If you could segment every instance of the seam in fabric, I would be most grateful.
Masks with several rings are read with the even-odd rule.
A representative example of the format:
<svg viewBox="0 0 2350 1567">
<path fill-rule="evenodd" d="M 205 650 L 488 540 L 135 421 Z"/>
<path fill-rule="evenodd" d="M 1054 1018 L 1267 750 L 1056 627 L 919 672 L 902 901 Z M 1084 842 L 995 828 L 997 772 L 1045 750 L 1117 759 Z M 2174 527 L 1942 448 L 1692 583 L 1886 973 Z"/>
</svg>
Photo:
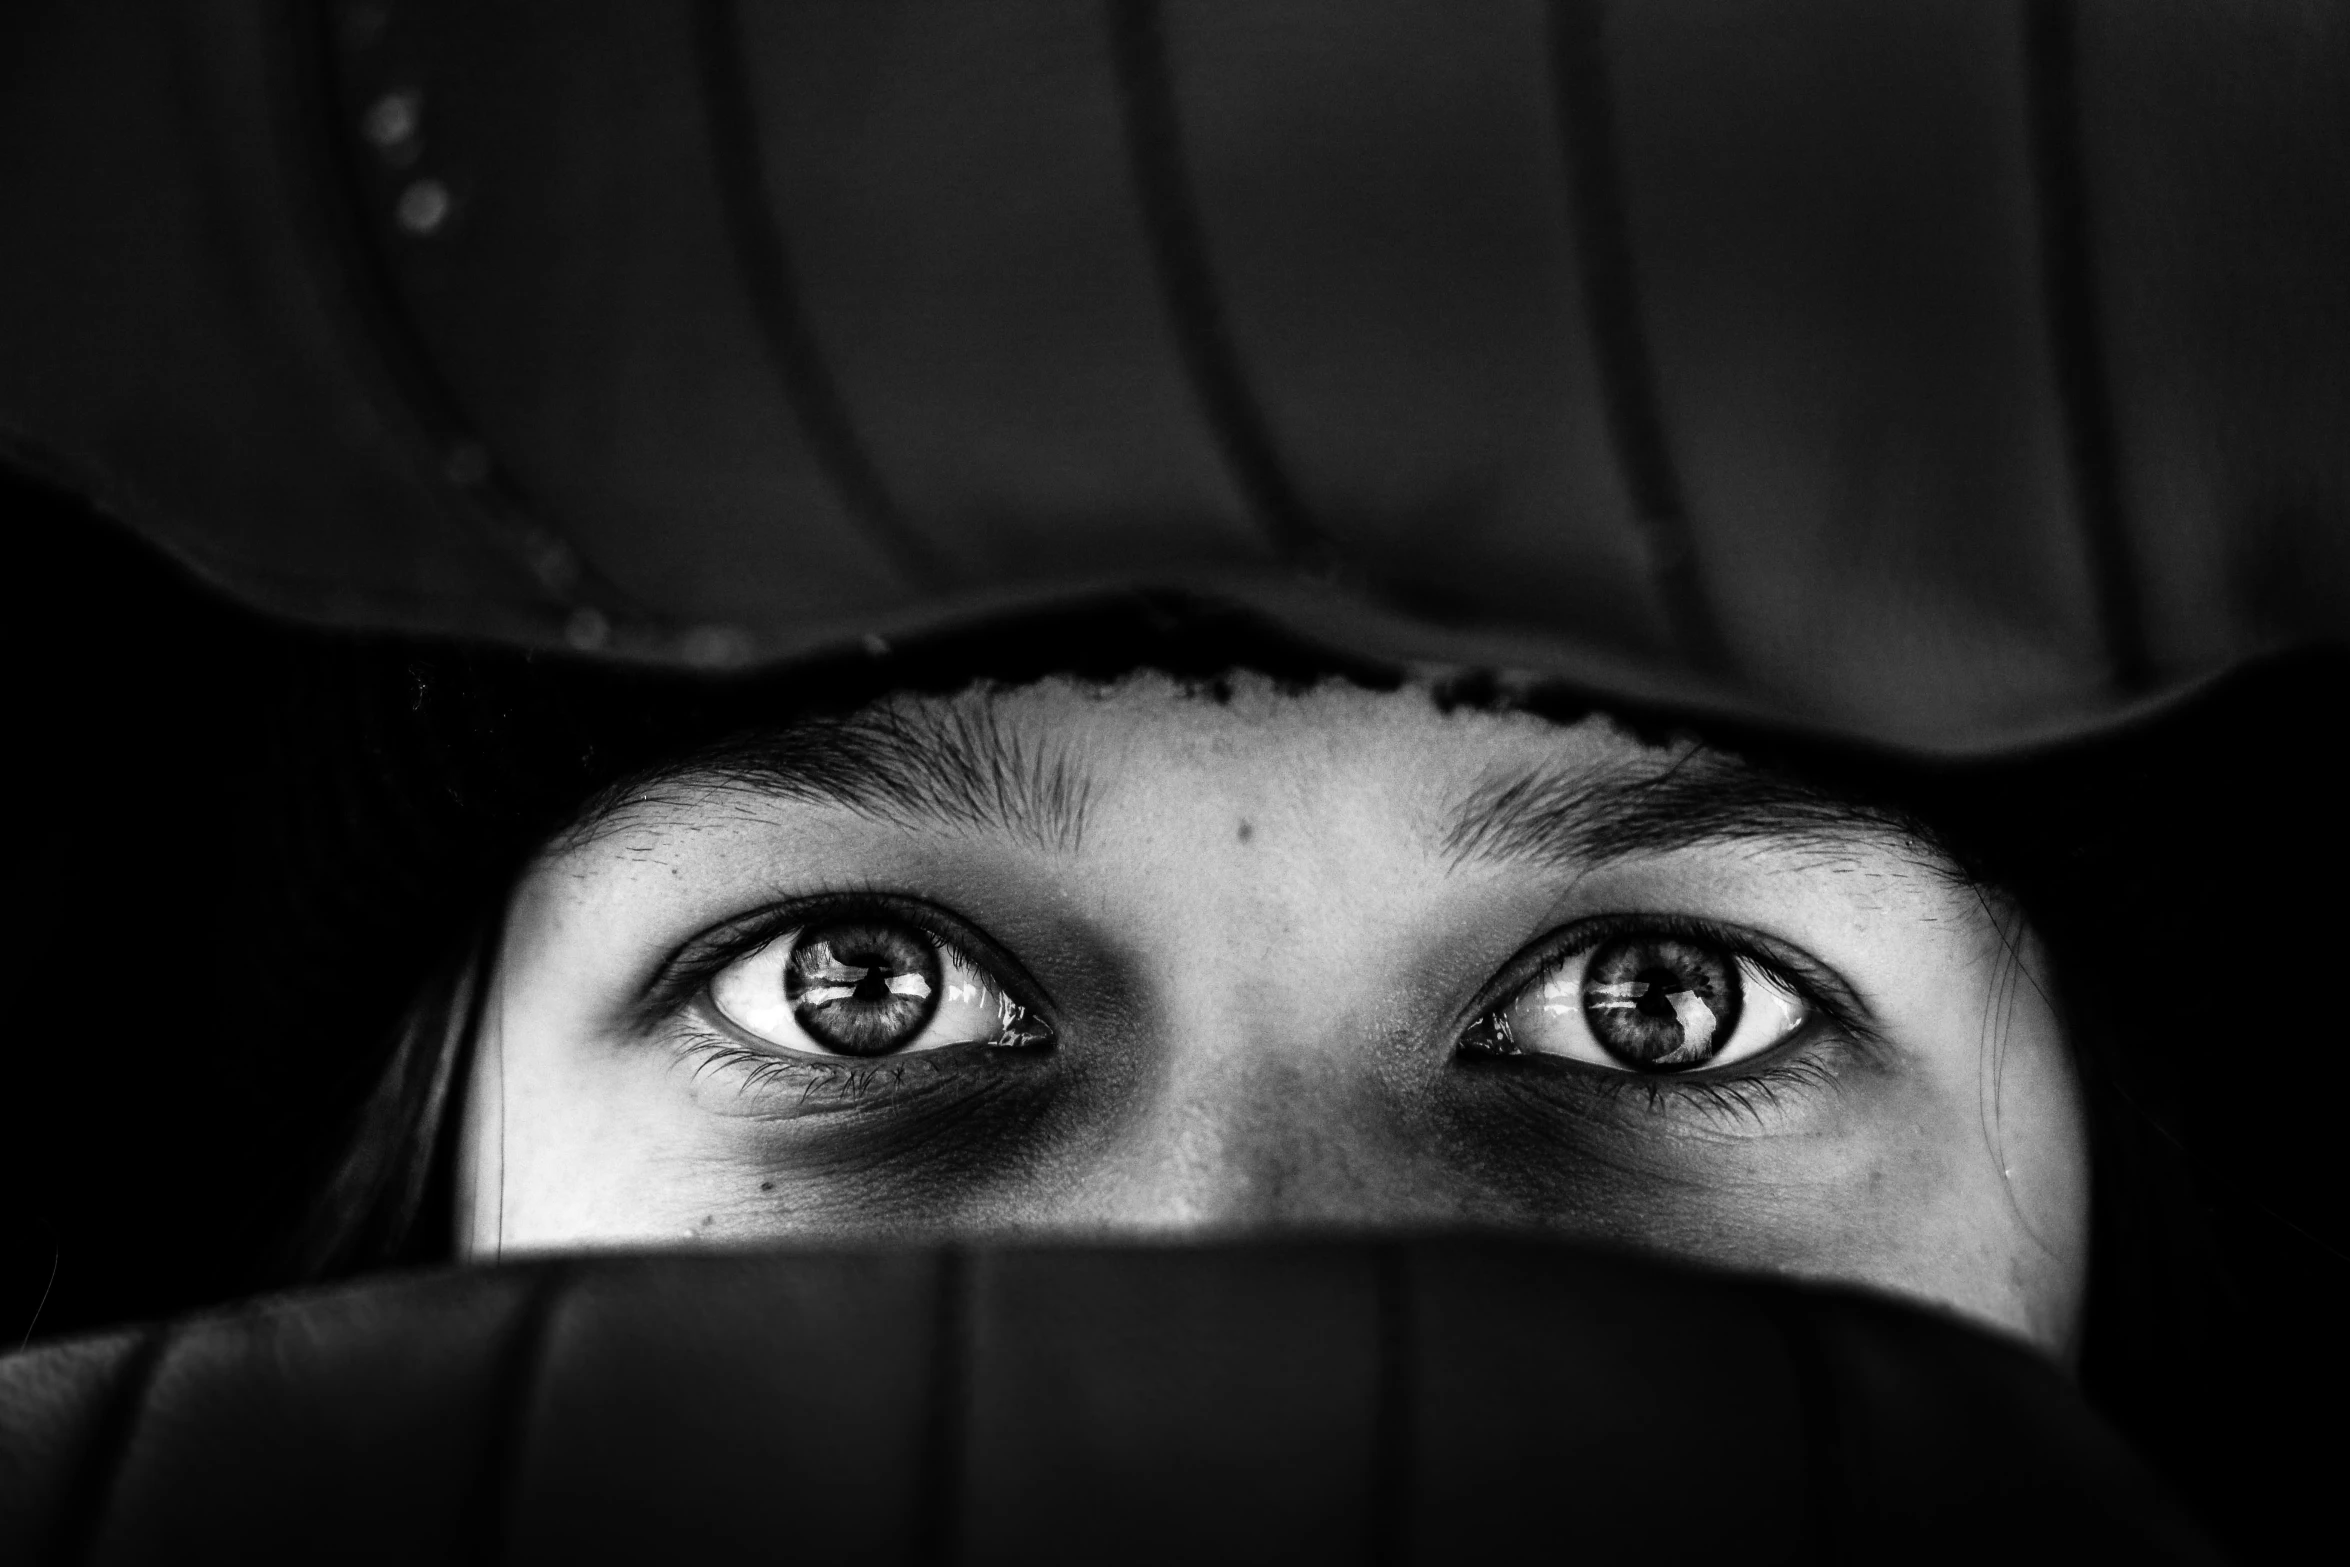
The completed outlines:
<svg viewBox="0 0 2350 1567">
<path fill-rule="evenodd" d="M 128 1353 L 106 1398 L 106 1408 L 74 1482 L 73 1492 L 60 1512 L 55 1561 L 87 1563 L 96 1559 L 112 1502 L 121 1485 L 124 1470 L 145 1417 L 149 1396 L 168 1348 L 178 1335 L 171 1325 L 151 1325 Z"/>
<path fill-rule="evenodd" d="M 454 1558 L 478 1564 L 501 1563 L 509 1558 L 516 1510 L 516 1487 L 523 1473 L 533 1430 L 536 1400 L 545 1372 L 550 1323 L 571 1280 L 572 1270 L 566 1263 L 539 1266 L 527 1288 L 494 1369 L 487 1432 L 473 1483 L 460 1513 Z"/>
<path fill-rule="evenodd" d="M 1371 1503 L 1371 1557 L 1374 1567 L 1396 1567 L 1416 1559 L 1413 1534 L 1416 1495 L 1416 1326 L 1413 1289 L 1415 1270 L 1412 1249 L 1392 1242 L 1375 1247 L 1372 1255 L 1378 1357 L 1373 1407 L 1373 1463 Z"/>
<path fill-rule="evenodd" d="M 2090 573 L 2096 627 L 2113 689 L 2124 696 L 2146 690 L 2152 673 L 2124 508 L 2109 373 L 2099 328 L 2079 96 L 2078 15 L 2072 0 L 2025 0 L 2023 47 L 2032 171 L 2037 200 L 2042 289 L 2053 375 L 2064 427 L 2074 503 Z"/>
<path fill-rule="evenodd" d="M 756 106 L 747 68 L 740 11 L 734 0 L 699 0 L 694 11 L 695 60 L 711 164 L 737 276 L 755 318 L 768 359 L 799 427 L 836 495 L 895 569 L 918 586 L 935 586 L 942 576 L 935 550 L 908 522 L 860 437 L 805 312 L 801 284 L 771 194 L 761 153 Z"/>
<path fill-rule="evenodd" d="M 1848 1495 L 1843 1424 L 1840 1416 L 1835 1376 L 1819 1322 L 1799 1304 L 1765 1294 L 1762 1302 L 1788 1357 L 1796 1388 L 1805 1448 L 1802 1541 L 1798 1559 L 1828 1567 L 1851 1559 L 1846 1520 Z"/>
<path fill-rule="evenodd" d="M 1666 434 L 1632 253 L 1607 60 L 1603 0 L 1552 0 L 1549 10 L 1551 80 L 1581 289 L 1614 452 L 1649 547 L 1653 581 L 1671 633 L 1686 660 L 1701 669 L 1721 671 L 1727 661 L 1701 576 L 1687 506 Z"/>
<path fill-rule="evenodd" d="M 311 186 L 317 210 L 304 235 L 317 257 L 319 300 L 349 351 L 344 360 L 374 408 L 401 434 L 428 493 L 529 578 L 550 601 L 573 612 L 586 609 L 633 626 L 643 618 L 636 601 L 592 566 L 564 533 L 538 512 L 465 415 L 457 393 L 433 357 L 375 233 L 367 202 L 368 181 L 341 113 L 337 90 L 347 84 L 326 6 L 287 4 L 283 7 L 284 68 L 294 120 L 286 135 L 302 144 L 286 154 Z"/>
<path fill-rule="evenodd" d="M 1109 29 L 1132 178 L 1162 297 L 1189 380 L 1229 470 L 1248 499 L 1253 517 L 1283 560 L 1293 565 L 1318 564 L 1329 546 L 1280 460 L 1234 342 L 1213 272 L 1184 156 L 1182 135 L 1157 0 L 1109 0 Z"/>
<path fill-rule="evenodd" d="M 958 1559 L 959 1527 L 965 1482 L 968 1411 L 971 1373 L 969 1260 L 958 1250 L 944 1247 L 936 1255 L 932 1325 L 932 1360 L 920 1458 L 925 1505 L 913 1551 L 914 1561 L 942 1566 Z"/>
</svg>

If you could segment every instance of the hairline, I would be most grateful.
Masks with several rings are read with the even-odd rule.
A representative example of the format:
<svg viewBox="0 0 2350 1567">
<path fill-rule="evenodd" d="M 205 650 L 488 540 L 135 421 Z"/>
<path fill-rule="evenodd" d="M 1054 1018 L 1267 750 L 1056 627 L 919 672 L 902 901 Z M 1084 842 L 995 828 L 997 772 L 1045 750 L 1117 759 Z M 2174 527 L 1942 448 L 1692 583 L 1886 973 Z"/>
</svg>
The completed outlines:
<svg viewBox="0 0 2350 1567">
<path fill-rule="evenodd" d="M 950 698 L 899 691 L 841 714 L 804 714 L 737 733 L 617 780 L 587 800 L 544 850 L 558 855 L 594 845 L 662 802 L 681 803 L 683 792 L 745 792 L 837 808 L 900 827 L 951 825 L 998 831 L 1048 853 L 1080 850 L 1094 791 L 1085 769 L 1056 739 L 1004 721 L 995 702 L 1001 689 L 982 683 Z M 1619 717 L 1596 707 L 1571 722 L 1504 703 L 1485 711 L 1565 727 L 1599 716 L 1645 751 L 1671 753 L 1660 767 L 1622 758 L 1594 765 L 1546 760 L 1498 766 L 1437 815 L 1432 847 L 1453 869 L 1488 862 L 1580 869 L 1638 856 L 1738 842 L 1835 852 L 1868 840 L 1956 884 L 1974 882 L 1941 834 L 1915 815 L 1820 783 L 1683 732 L 1660 744 L 1625 728 Z"/>
</svg>

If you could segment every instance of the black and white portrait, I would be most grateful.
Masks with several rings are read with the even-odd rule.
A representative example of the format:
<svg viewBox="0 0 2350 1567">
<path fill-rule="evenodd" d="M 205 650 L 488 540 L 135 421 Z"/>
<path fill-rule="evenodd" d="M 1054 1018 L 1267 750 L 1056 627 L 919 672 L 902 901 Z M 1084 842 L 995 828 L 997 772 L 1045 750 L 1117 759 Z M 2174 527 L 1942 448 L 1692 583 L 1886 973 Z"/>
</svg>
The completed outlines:
<svg viewBox="0 0 2350 1567">
<path fill-rule="evenodd" d="M 24 0 L 0 19 L 0 508 L 14 540 L 18 1019 L 0 1073 L 0 1557 L 12 1562 L 2271 1561 L 2332 1554 L 2350 1256 L 2337 1108 L 2350 1087 L 2343 733 L 2350 679 L 2350 8 L 2324 0 L 644 0 Z"/>
</svg>

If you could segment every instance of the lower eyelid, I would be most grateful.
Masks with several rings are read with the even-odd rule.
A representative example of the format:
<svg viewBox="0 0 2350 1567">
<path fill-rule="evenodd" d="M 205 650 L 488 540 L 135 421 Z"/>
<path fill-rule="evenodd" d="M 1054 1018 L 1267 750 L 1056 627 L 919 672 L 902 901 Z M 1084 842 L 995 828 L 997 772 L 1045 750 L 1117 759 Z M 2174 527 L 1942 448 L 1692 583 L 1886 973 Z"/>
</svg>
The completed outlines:
<svg viewBox="0 0 2350 1567">
<path fill-rule="evenodd" d="M 1565 1057 L 1531 1054 L 1466 1057 L 1475 1072 L 1495 1072 L 1497 1081 L 1573 1113 L 1569 1106 L 1619 1115 L 1636 1109 L 1658 1117 L 1709 1122 L 1712 1129 L 1749 1133 L 1769 1130 L 1764 1118 L 1786 1108 L 1790 1096 L 1835 1093 L 1847 1069 L 1869 1046 L 1813 1009 L 1813 1019 L 1780 1046 L 1718 1072 L 1647 1073 L 1603 1067 Z"/>
<path fill-rule="evenodd" d="M 877 1061 L 787 1057 L 747 1048 L 721 1035 L 696 1033 L 673 1041 L 679 1058 L 696 1082 L 714 1077 L 733 1080 L 738 1098 L 754 1113 L 785 1118 L 852 1107 L 877 1092 L 901 1087 L 910 1064 L 921 1058 L 883 1058 Z"/>
<path fill-rule="evenodd" d="M 1682 1109 L 1700 1112 L 1712 1121 L 1745 1121 L 1749 1130 L 1763 1129 L 1763 1116 L 1784 1108 L 1783 1100 L 1788 1095 L 1834 1092 L 1839 1076 L 1832 1065 L 1797 1052 L 1768 1060 L 1761 1069 L 1743 1073 L 1677 1078 L 1641 1078 L 1645 1082 L 1657 1083 L 1678 1096 Z"/>
<path fill-rule="evenodd" d="M 680 1059 L 693 1065 L 697 1073 L 713 1068 L 770 1069 L 819 1077 L 837 1075 L 841 1070 L 862 1064 L 852 1057 L 829 1058 L 751 1046 L 722 1031 L 699 1023 L 689 1023 L 674 1037 L 666 1042 Z"/>
<path fill-rule="evenodd" d="M 736 1078 L 740 1093 L 784 1101 L 789 1111 L 849 1106 L 882 1093 L 914 1089 L 973 1073 L 984 1056 L 1028 1056 L 1034 1052 L 1027 1046 L 975 1042 L 875 1057 L 823 1056 L 750 1046 L 731 1035 L 689 1018 L 663 1043 L 696 1081 L 718 1073 Z"/>
</svg>

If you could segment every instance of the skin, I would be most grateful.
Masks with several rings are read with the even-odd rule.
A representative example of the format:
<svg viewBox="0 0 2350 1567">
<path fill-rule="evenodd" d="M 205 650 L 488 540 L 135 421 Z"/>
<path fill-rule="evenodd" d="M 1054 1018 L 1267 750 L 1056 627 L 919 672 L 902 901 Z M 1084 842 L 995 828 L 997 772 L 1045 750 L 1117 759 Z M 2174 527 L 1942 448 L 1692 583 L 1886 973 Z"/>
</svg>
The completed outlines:
<svg viewBox="0 0 2350 1567">
<path fill-rule="evenodd" d="M 2080 1095 L 2028 933 L 1916 839 L 1859 813 L 1786 832 L 1612 853 L 1553 846 L 1542 858 L 1468 852 L 1446 825 L 1477 792 L 1525 775 L 1640 781 L 1732 762 L 1638 743 L 1603 718 L 1565 727 L 1524 715 L 1442 710 L 1419 688 L 1380 693 L 1334 684 L 1291 695 L 1244 677 L 1219 702 L 1149 675 L 1106 689 L 1057 683 L 897 704 L 920 723 L 981 721 L 1072 780 L 1083 807 L 1048 830 L 843 805 L 741 779 L 669 777 L 619 802 L 543 852 L 514 895 L 465 1104 L 457 1228 L 470 1255 L 648 1244 L 1031 1234 L 1185 1234 L 1474 1224 L 1545 1231 L 1729 1266 L 1864 1284 L 1939 1305 L 2070 1358 L 2086 1273 L 2088 1176 Z M 709 933 L 812 894 L 870 894 L 948 921 L 943 935 L 1001 973 L 1052 1041 L 1037 1048 L 964 1047 L 860 1062 L 797 1058 L 731 1031 L 667 964 Z M 1691 1083 L 1554 1058 L 1464 1052 L 1463 1042 L 1550 935 L 1600 916 L 1696 919 L 1800 967 L 1824 1002 L 1792 1041 Z"/>
</svg>

